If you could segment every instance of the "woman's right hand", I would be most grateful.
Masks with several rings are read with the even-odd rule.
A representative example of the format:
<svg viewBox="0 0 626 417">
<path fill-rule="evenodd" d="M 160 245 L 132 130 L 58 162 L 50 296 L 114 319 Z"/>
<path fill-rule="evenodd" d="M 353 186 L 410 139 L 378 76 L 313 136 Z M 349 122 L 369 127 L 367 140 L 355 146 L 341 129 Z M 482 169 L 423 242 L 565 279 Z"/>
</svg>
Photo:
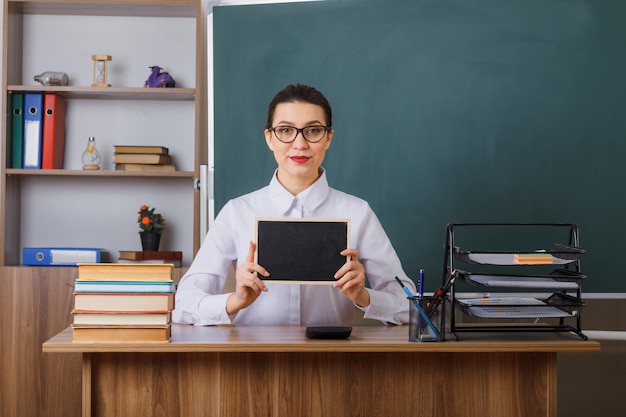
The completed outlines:
<svg viewBox="0 0 626 417">
<path fill-rule="evenodd" d="M 263 281 L 257 275 L 257 273 L 266 277 L 270 274 L 261 266 L 254 262 L 254 255 L 256 248 L 256 244 L 250 241 L 250 248 L 246 260 L 236 271 L 236 290 L 227 298 L 226 309 L 228 314 L 234 314 L 247 307 L 253 303 L 262 292 L 267 292 L 268 290 Z"/>
</svg>

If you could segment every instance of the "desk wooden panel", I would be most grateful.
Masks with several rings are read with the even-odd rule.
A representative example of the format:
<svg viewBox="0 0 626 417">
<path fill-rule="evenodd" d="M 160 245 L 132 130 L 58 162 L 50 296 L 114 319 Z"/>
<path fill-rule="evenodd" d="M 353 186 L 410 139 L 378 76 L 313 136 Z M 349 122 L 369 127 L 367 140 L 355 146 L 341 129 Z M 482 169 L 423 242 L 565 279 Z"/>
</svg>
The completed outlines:
<svg viewBox="0 0 626 417">
<path fill-rule="evenodd" d="M 42 353 L 41 347 L 44 342 L 60 332 L 72 323 L 71 313 L 74 302 L 72 285 L 78 274 L 77 267 L 46 267 L 8 266 L 0 267 L 0 371 L 0 417 L 73 417 L 80 414 L 81 366 L 83 354 L 78 353 L 48 354 Z M 178 281 L 187 268 L 175 268 L 174 280 Z"/>
<path fill-rule="evenodd" d="M 357 326 L 348 340 L 309 340 L 304 337 L 304 328 L 263 326 L 257 327 L 201 327 L 174 325 L 172 343 L 73 343 L 70 328 L 43 344 L 44 352 L 83 352 L 83 416 L 226 416 L 230 417 L 251 416 L 285 417 L 302 416 L 481 416 L 556 416 L 556 361 L 558 352 L 594 351 L 600 349 L 597 342 L 584 341 L 568 334 L 543 334 L 473 335 L 457 342 L 429 343 L 408 342 L 407 326 Z"/>
</svg>

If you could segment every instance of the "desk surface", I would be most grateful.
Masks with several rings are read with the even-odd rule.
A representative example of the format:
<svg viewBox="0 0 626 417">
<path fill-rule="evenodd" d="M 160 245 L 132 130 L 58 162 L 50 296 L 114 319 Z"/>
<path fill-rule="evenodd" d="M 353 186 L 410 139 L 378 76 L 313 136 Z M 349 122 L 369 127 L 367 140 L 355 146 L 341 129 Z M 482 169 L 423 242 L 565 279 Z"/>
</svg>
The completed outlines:
<svg viewBox="0 0 626 417">
<path fill-rule="evenodd" d="M 85 343 L 76 343 L 72 341 L 72 328 L 68 328 L 47 341 L 43 345 L 43 352 L 240 352 L 579 352 L 600 350 L 600 344 L 595 341 L 585 341 L 576 335 L 569 333 L 523 332 L 501 333 L 480 333 L 464 334 L 461 341 L 455 341 L 451 336 L 444 342 L 408 342 L 408 326 L 355 326 L 349 339 L 341 340 L 331 340 L 307 339 L 304 334 L 306 327 L 294 326 L 210 326 L 204 327 L 172 324 L 172 339 L 170 343 L 159 342 L 141 343 L 137 342 Z"/>
</svg>

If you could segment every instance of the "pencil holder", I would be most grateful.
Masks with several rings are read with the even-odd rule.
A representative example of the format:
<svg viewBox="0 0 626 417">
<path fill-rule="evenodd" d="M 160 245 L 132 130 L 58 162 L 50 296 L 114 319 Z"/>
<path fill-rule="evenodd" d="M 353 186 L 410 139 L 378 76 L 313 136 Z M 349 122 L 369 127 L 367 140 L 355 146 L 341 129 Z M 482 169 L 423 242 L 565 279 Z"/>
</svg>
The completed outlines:
<svg viewBox="0 0 626 417">
<path fill-rule="evenodd" d="M 433 305 L 433 297 L 429 296 L 415 297 L 408 297 L 410 307 L 409 326 L 409 341 L 418 342 L 431 342 L 444 340 L 440 328 L 441 322 L 441 310 L 440 305 Z"/>
</svg>

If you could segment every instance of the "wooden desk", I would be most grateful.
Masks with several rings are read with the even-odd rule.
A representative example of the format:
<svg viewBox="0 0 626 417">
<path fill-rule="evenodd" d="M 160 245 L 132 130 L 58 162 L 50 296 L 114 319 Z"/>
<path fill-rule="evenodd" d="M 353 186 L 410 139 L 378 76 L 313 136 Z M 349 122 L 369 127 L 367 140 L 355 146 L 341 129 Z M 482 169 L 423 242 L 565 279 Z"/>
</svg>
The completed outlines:
<svg viewBox="0 0 626 417">
<path fill-rule="evenodd" d="M 408 342 L 408 328 L 404 326 L 371 326 L 355 327 L 349 340 L 309 340 L 304 337 L 304 327 L 199 327 L 173 324 L 171 343 L 73 343 L 70 327 L 43 344 L 43 352 L 79 352 L 83 354 L 82 379 L 83 383 L 82 416 L 159 416 L 178 417 L 213 416 L 243 417 L 373 416 L 414 417 L 418 416 L 509 417 L 556 416 L 557 352 L 598 351 L 601 345 L 566 333 L 464 335 L 463 341 L 420 343 Z"/>
</svg>

